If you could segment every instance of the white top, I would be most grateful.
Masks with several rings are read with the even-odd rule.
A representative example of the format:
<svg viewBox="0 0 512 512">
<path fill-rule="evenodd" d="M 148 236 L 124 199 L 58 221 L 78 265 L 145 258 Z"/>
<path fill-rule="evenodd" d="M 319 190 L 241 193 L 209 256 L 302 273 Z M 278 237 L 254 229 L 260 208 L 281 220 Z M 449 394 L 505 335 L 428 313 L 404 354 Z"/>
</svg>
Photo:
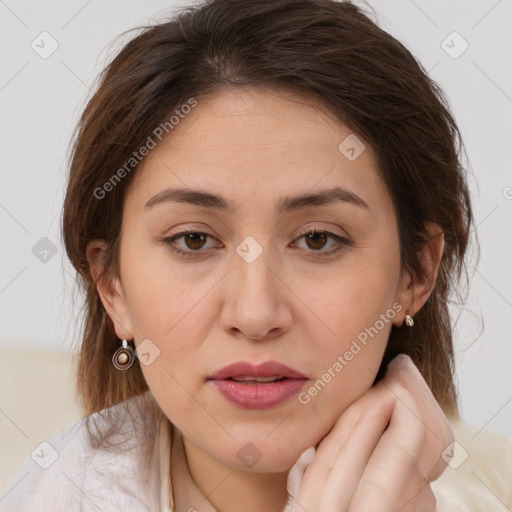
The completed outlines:
<svg viewBox="0 0 512 512">
<path fill-rule="evenodd" d="M 180 431 L 167 419 L 149 391 L 139 396 L 94 414 L 57 434 L 39 446 L 18 470 L 0 504 L 1 512 L 46 511 L 118 511 L 185 512 L 218 512 L 195 485 L 189 472 Z M 437 512 L 508 511 L 512 510 L 512 440 L 470 426 L 461 419 L 452 423 L 456 440 L 451 464 L 436 482 L 431 484 L 438 503 Z M 311 447 L 304 452 L 289 472 L 287 490 L 291 496 L 295 496 L 305 469 L 315 454 L 315 448 Z M 90 443 L 88 427 L 96 440 L 102 441 L 96 444 Z M 119 423 L 114 423 L 114 414 L 121 415 Z"/>
</svg>

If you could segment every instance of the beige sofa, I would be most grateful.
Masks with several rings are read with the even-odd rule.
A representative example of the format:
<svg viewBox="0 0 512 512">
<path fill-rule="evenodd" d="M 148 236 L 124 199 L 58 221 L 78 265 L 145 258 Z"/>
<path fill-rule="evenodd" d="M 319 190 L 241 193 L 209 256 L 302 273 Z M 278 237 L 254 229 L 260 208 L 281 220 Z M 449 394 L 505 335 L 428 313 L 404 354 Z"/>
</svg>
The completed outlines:
<svg viewBox="0 0 512 512">
<path fill-rule="evenodd" d="M 0 498 L 5 493 L 9 482 L 20 465 L 30 454 L 38 444 L 64 428 L 80 419 L 80 412 L 76 404 L 74 376 L 71 356 L 66 354 L 47 352 L 25 351 L 9 349 L 0 349 Z"/>
</svg>

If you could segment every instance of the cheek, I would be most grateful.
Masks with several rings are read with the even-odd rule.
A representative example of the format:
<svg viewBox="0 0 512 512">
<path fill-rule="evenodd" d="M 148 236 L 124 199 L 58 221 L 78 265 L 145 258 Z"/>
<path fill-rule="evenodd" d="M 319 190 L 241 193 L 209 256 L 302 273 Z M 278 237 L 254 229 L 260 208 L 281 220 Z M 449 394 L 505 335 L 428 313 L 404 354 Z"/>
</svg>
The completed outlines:
<svg viewBox="0 0 512 512">
<path fill-rule="evenodd" d="M 321 321 L 321 336 L 315 336 L 314 351 L 316 374 L 316 381 L 304 391 L 300 401 L 311 409 L 310 413 L 317 417 L 323 417 L 328 421 L 332 421 L 355 400 L 371 387 L 378 371 L 384 354 L 394 318 L 402 306 L 396 302 L 394 293 L 399 273 L 399 266 L 396 260 L 382 258 L 377 264 L 346 268 L 340 274 L 338 280 L 322 287 L 316 294 L 309 291 L 308 300 L 314 310 L 320 312 L 318 316 Z M 312 315 L 312 321 L 318 322 Z"/>
<path fill-rule="evenodd" d="M 341 350 L 361 333 L 371 328 L 377 323 L 377 330 L 382 332 L 383 337 L 387 338 L 395 312 L 392 307 L 396 299 L 395 292 L 399 275 L 399 265 L 397 259 L 372 257 L 364 259 L 360 257 L 357 264 L 343 265 L 328 275 L 313 279 L 297 279 L 294 289 L 309 307 L 308 324 L 318 323 L 322 334 L 319 338 L 322 347 Z M 385 314 L 384 325 L 380 316 Z"/>
<path fill-rule="evenodd" d="M 190 318 L 197 314 L 196 310 L 215 283 L 215 276 L 206 276 L 199 278 L 193 268 L 184 272 L 183 267 L 174 262 L 169 252 L 163 247 L 149 241 L 142 248 L 134 239 L 126 240 L 125 255 L 122 265 L 121 271 L 125 277 L 125 287 L 127 294 L 128 312 L 132 321 L 136 339 L 149 338 L 166 342 L 171 340 L 179 345 L 193 346 L 197 335 L 185 334 L 188 339 L 183 339 L 184 324 L 190 327 Z M 178 340 L 176 334 L 180 332 Z"/>
<path fill-rule="evenodd" d="M 309 387 L 305 388 L 300 399 L 301 403 L 311 408 L 310 413 L 317 417 L 323 417 L 333 421 L 355 400 L 371 387 L 378 371 L 385 351 L 395 312 L 391 307 L 385 308 L 378 307 L 370 311 L 372 305 L 368 305 L 364 312 L 353 308 L 338 311 L 337 322 L 332 324 L 336 330 L 336 336 L 317 338 L 315 344 L 315 375 Z"/>
<path fill-rule="evenodd" d="M 178 266 L 172 264 L 170 256 L 160 247 L 148 244 L 144 246 L 127 237 L 125 240 L 126 246 L 122 248 L 124 257 L 121 261 L 121 273 L 124 277 L 123 284 L 126 293 L 128 313 L 133 327 L 133 332 L 138 352 L 142 353 L 141 347 L 148 348 L 151 358 L 140 357 L 141 368 L 149 387 L 157 399 L 179 401 L 182 412 L 192 409 L 194 402 L 184 390 L 194 393 L 198 391 L 204 377 L 201 373 L 204 369 L 198 367 L 198 352 L 207 336 L 209 328 L 208 323 L 204 315 L 208 306 L 208 293 L 215 283 L 215 278 L 196 279 L 181 272 Z"/>
</svg>

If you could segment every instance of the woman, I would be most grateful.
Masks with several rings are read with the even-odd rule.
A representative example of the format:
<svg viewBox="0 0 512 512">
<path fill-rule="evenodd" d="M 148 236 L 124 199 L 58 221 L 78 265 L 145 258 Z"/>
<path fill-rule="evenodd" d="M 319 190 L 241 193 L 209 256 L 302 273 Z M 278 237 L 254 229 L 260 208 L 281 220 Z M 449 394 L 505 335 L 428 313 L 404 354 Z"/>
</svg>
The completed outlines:
<svg viewBox="0 0 512 512">
<path fill-rule="evenodd" d="M 78 388 L 87 418 L 48 441 L 45 469 L 29 459 L 17 475 L 24 478 L 4 498 L 4 510 L 43 510 L 310 511 L 435 511 L 437 497 L 433 486 L 455 454 L 450 421 L 458 417 L 448 299 L 462 273 L 473 215 L 464 170 L 459 159 L 462 140 L 441 92 L 408 50 L 351 3 L 314 0 L 257 2 L 216 0 L 183 10 L 171 21 L 148 27 L 128 43 L 105 70 L 77 128 L 63 213 L 63 241 L 86 294 L 84 335 L 79 359 Z"/>
</svg>

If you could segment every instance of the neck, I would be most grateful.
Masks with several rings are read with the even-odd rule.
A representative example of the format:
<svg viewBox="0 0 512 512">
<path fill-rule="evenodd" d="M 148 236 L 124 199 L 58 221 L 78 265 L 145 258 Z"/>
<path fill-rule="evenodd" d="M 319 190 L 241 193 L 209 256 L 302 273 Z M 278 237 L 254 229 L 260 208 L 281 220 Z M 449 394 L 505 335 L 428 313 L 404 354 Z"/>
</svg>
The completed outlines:
<svg viewBox="0 0 512 512">
<path fill-rule="evenodd" d="M 219 512 L 238 512 L 242 507 L 245 512 L 260 512 L 264 510 L 270 512 L 281 512 L 285 507 L 288 499 L 287 484 L 287 472 L 277 473 L 259 473 L 247 471 L 237 470 L 223 464 L 200 449 L 183 435 L 183 441 L 190 474 L 196 485 L 203 494 Z"/>
</svg>

